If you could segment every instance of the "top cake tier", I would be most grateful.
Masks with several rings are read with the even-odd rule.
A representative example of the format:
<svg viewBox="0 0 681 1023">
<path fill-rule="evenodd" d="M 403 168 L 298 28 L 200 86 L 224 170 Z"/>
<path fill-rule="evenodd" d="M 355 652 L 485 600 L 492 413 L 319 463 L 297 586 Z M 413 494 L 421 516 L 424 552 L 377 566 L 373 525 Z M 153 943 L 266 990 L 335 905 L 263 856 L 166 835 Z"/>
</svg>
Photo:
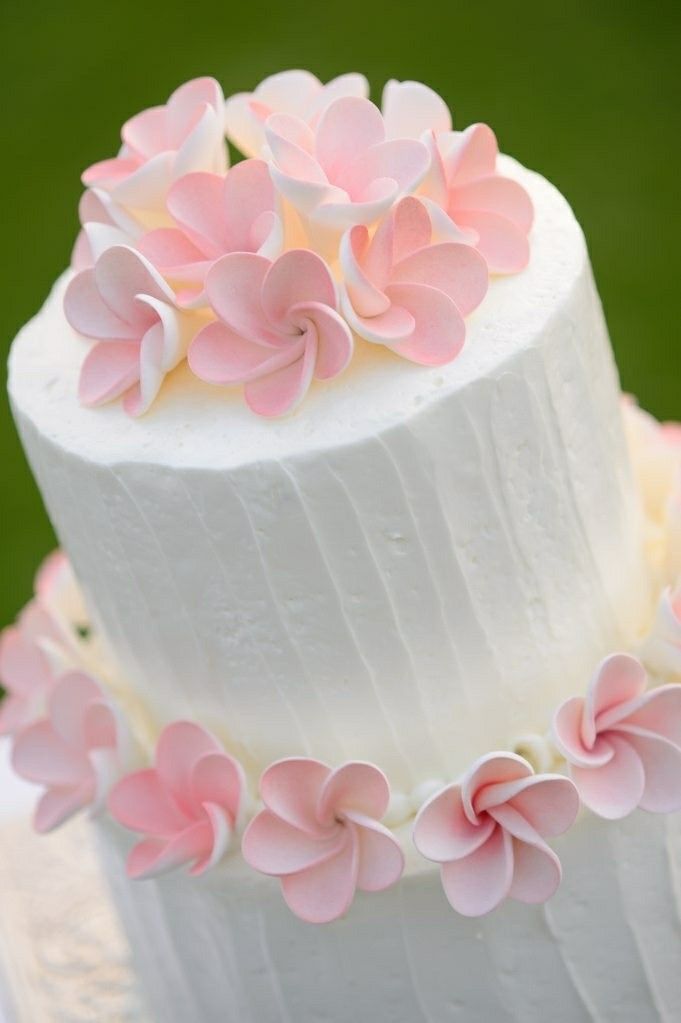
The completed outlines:
<svg viewBox="0 0 681 1023">
<path fill-rule="evenodd" d="M 550 708 L 583 684 L 600 656 L 633 638 L 649 614 L 649 588 L 619 411 L 619 385 L 582 234 L 564 198 L 545 180 L 502 157 L 502 172 L 523 182 L 535 206 L 530 265 L 512 278 L 493 278 L 486 299 L 468 320 L 466 345 L 456 361 L 436 369 L 417 367 L 364 343 L 346 373 L 326 385 L 316 381 L 299 412 L 276 421 L 257 418 L 232 391 L 200 382 L 182 366 L 171 375 L 147 416 L 132 420 L 117 403 L 93 410 L 78 405 L 77 380 L 87 345 L 67 324 L 61 305 L 68 274 L 58 283 L 43 309 L 15 340 L 10 363 L 10 393 L 21 436 L 60 540 L 66 548 L 127 684 L 146 702 L 159 724 L 186 716 L 210 726 L 255 770 L 283 755 L 310 754 L 333 763 L 345 758 L 370 759 L 387 771 L 394 785 L 408 789 L 432 777 L 449 778 L 485 750 L 508 747 L 519 732 L 545 729 Z"/>
</svg>

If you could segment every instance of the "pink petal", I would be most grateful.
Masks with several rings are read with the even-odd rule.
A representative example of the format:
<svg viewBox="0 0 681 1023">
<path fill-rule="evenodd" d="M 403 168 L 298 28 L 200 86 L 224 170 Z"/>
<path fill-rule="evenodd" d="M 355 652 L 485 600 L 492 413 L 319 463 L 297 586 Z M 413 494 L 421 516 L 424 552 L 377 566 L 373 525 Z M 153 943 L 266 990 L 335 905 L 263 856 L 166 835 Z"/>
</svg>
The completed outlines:
<svg viewBox="0 0 681 1023">
<path fill-rule="evenodd" d="M 346 317 L 351 328 L 363 338 L 373 343 L 382 344 L 393 347 L 398 343 L 408 341 L 415 329 L 416 322 L 412 314 L 402 307 L 390 305 L 386 311 L 378 315 L 367 317 L 357 316 L 351 306 L 345 309 Z"/>
<path fill-rule="evenodd" d="M 144 162 L 129 174 L 111 185 L 111 194 L 116 204 L 122 206 L 131 211 L 153 210 L 160 213 L 163 209 L 165 197 L 173 179 L 175 156 L 170 152 L 161 152 Z"/>
<path fill-rule="evenodd" d="M 449 211 L 459 228 L 473 228 L 477 235 L 476 248 L 485 259 L 491 272 L 496 273 L 518 273 L 528 265 L 530 253 L 529 243 L 526 235 L 509 220 L 496 214 L 484 211 L 450 210 Z"/>
<path fill-rule="evenodd" d="M 572 697 L 565 701 L 555 713 L 552 728 L 554 741 L 559 751 L 569 762 L 578 766 L 595 768 L 604 765 L 612 758 L 613 752 L 611 746 L 597 737 L 590 748 L 584 745 L 582 738 L 582 723 L 585 710 L 585 700 L 580 697 Z"/>
<path fill-rule="evenodd" d="M 681 685 L 665 684 L 645 693 L 628 705 L 626 717 L 619 719 L 621 723 L 662 736 L 681 747 Z M 599 724 L 606 719 L 607 711 L 599 720 Z"/>
<path fill-rule="evenodd" d="M 113 817 L 126 828 L 149 835 L 168 836 L 185 829 L 195 817 L 184 812 L 180 808 L 170 792 L 160 779 L 155 769 L 151 768 L 135 772 L 122 778 L 113 788 L 108 797 L 108 808 Z"/>
<path fill-rule="evenodd" d="M 369 90 L 368 82 L 363 75 L 356 73 L 346 73 L 331 80 L 309 97 L 307 108 L 306 117 L 309 123 L 314 126 L 325 109 L 338 98 L 349 96 L 367 98 Z"/>
<path fill-rule="evenodd" d="M 492 752 L 478 758 L 471 766 L 461 780 L 461 798 L 464 812 L 471 823 L 477 824 L 476 798 L 481 789 L 489 785 L 510 782 L 532 776 L 533 772 L 528 762 L 516 754 L 501 752 Z"/>
<path fill-rule="evenodd" d="M 321 90 L 321 84 L 318 78 L 309 72 L 304 70 L 292 69 L 270 75 L 259 84 L 253 94 L 253 98 L 274 110 L 296 115 L 303 117 Z"/>
<path fill-rule="evenodd" d="M 372 764 L 363 762 L 348 762 L 331 772 L 325 781 L 319 797 L 317 815 L 319 820 L 331 822 L 335 818 L 351 810 L 378 820 L 386 813 L 390 799 L 390 787 L 384 774 Z"/>
<path fill-rule="evenodd" d="M 307 832 L 312 835 L 324 837 L 317 814 L 317 809 L 324 784 L 331 771 L 329 767 L 319 761 L 307 758 L 291 758 L 279 761 L 272 765 L 263 773 L 260 783 L 260 792 L 265 805 L 276 815 L 293 826 Z"/>
<path fill-rule="evenodd" d="M 457 356 L 464 344 L 466 331 L 463 317 L 451 299 L 441 291 L 422 284 L 397 283 L 388 285 L 385 290 L 387 296 L 393 304 L 406 310 L 415 320 L 414 330 L 406 340 L 393 343 L 391 347 L 398 354 L 419 364 L 430 366 L 439 366 L 450 362 Z"/>
<path fill-rule="evenodd" d="M 460 185 L 452 189 L 449 198 L 450 205 L 456 211 L 484 211 L 497 214 L 509 221 L 525 234 L 529 233 L 533 220 L 534 212 L 532 202 L 526 190 L 517 181 L 495 174 Z"/>
<path fill-rule="evenodd" d="M 254 244 L 254 227 L 264 212 L 276 210 L 276 198 L 274 188 L 267 164 L 261 160 L 246 160 L 236 165 L 229 171 L 225 180 L 223 201 L 225 209 L 225 239 L 231 250 L 251 251 Z"/>
<path fill-rule="evenodd" d="M 234 818 L 219 805 L 208 802 L 202 805 L 211 829 L 212 840 L 212 847 L 194 862 L 189 872 L 192 877 L 201 875 L 216 865 L 223 857 L 228 850 L 234 831 Z"/>
<path fill-rule="evenodd" d="M 354 158 L 337 182 L 350 193 L 354 199 L 364 198 L 363 193 L 373 181 L 385 179 L 396 184 L 396 191 L 402 193 L 411 191 L 418 185 L 428 171 L 430 160 L 428 149 L 422 142 L 406 139 L 394 139 L 373 146 L 365 152 L 350 150 Z"/>
<path fill-rule="evenodd" d="M 100 342 L 93 347 L 87 355 L 82 365 L 79 383 L 79 401 L 86 406 L 94 406 L 102 404 L 118 397 L 132 386 L 139 378 L 139 342 Z"/>
<path fill-rule="evenodd" d="M 607 819 L 619 819 L 628 815 L 640 804 L 645 788 L 645 771 L 640 757 L 629 741 L 611 731 L 606 737 L 614 752 L 609 762 L 603 766 L 592 768 L 570 765 L 570 776 L 576 785 L 583 803 L 594 812 Z"/>
<path fill-rule="evenodd" d="M 466 316 L 476 308 L 485 296 L 488 286 L 488 270 L 484 259 L 472 247 L 462 244 L 446 242 L 425 247 L 413 253 L 394 266 L 391 273 L 391 283 L 400 282 L 429 285 L 443 292 L 451 298 L 462 315 Z"/>
<path fill-rule="evenodd" d="M 276 371 L 300 360 L 303 345 L 293 339 L 286 348 L 272 348 L 247 340 L 220 322 L 210 324 L 198 333 L 189 347 L 188 360 L 191 369 L 199 378 L 215 384 L 244 383 Z"/>
<path fill-rule="evenodd" d="M 464 858 L 445 863 L 441 868 L 441 875 L 444 891 L 452 907 L 464 916 L 475 917 L 484 915 L 498 906 L 509 894 L 513 878 L 514 864 L 512 839 L 504 829 L 497 826 L 484 844 Z"/>
<path fill-rule="evenodd" d="M 52 788 L 45 792 L 38 802 L 34 817 L 35 830 L 42 834 L 47 833 L 58 827 L 91 803 L 94 796 L 94 786 L 58 787 Z"/>
<path fill-rule="evenodd" d="M 56 733 L 47 719 L 28 727 L 16 737 L 12 753 L 12 765 L 17 774 L 26 779 L 52 787 L 78 786 L 90 779 L 92 772 L 88 760 L 83 752 L 68 745 L 63 738 Z"/>
<path fill-rule="evenodd" d="M 244 393 L 247 404 L 255 413 L 267 417 L 277 417 L 293 411 L 301 401 L 307 392 L 313 377 L 316 360 L 317 344 L 307 341 L 303 355 L 294 362 L 246 384 Z"/>
<path fill-rule="evenodd" d="M 349 163 L 377 143 L 381 143 L 385 136 L 383 120 L 379 110 L 367 99 L 355 97 L 342 97 L 331 103 L 326 109 L 319 122 L 316 138 L 316 156 L 329 181 L 337 181 Z"/>
<path fill-rule="evenodd" d="M 139 386 L 133 388 L 126 394 L 123 403 L 126 412 L 134 417 L 147 411 L 157 396 L 166 374 L 172 370 L 183 358 L 184 348 L 180 325 L 174 309 L 163 302 L 148 298 L 139 299 L 153 307 L 158 319 L 146 332 L 142 338 L 139 353 Z"/>
<path fill-rule="evenodd" d="M 159 876 L 198 859 L 209 855 L 212 848 L 212 830 L 208 821 L 204 820 L 189 826 L 186 830 L 174 835 L 167 842 L 156 838 L 147 839 L 137 844 L 129 855 L 126 866 L 128 876 L 134 879 L 146 879 Z"/>
<path fill-rule="evenodd" d="M 85 716 L 88 705 L 94 700 L 101 700 L 102 691 L 95 681 L 84 672 L 72 671 L 61 676 L 50 695 L 49 702 L 49 715 L 52 727 L 59 736 L 73 748 L 88 749 L 84 732 Z"/>
<path fill-rule="evenodd" d="M 431 220 L 425 205 L 417 197 L 409 196 L 404 198 L 397 203 L 392 212 L 393 224 L 392 247 L 392 264 L 397 263 L 430 244 L 432 232 Z"/>
<path fill-rule="evenodd" d="M 597 669 L 589 685 L 585 702 L 581 730 L 582 741 L 588 748 L 593 745 L 597 732 L 601 730 L 598 720 L 607 715 L 607 728 L 626 715 L 628 701 L 635 699 L 645 691 L 647 680 L 645 670 L 640 662 L 634 657 L 628 654 L 613 654 L 605 659 Z"/>
<path fill-rule="evenodd" d="M 471 822 L 464 811 L 460 785 L 450 785 L 427 802 L 418 813 L 414 827 L 413 839 L 417 849 L 427 859 L 441 863 L 466 857 L 486 842 L 495 826 L 495 822 L 487 815 L 482 816 L 477 824 Z"/>
<path fill-rule="evenodd" d="M 175 181 L 167 196 L 167 209 L 181 227 L 191 242 L 202 254 L 202 258 L 209 257 L 215 259 L 226 251 L 225 242 L 226 231 L 224 201 L 226 179 L 218 175 L 202 172 L 196 172 L 186 175 Z"/>
<path fill-rule="evenodd" d="M 195 803 L 192 787 L 192 775 L 197 763 L 201 757 L 210 754 L 223 752 L 217 740 L 206 730 L 193 722 L 185 721 L 177 721 L 167 726 L 162 732 L 157 745 L 155 757 L 155 765 L 161 782 L 172 794 L 181 809 L 190 816 L 194 816 Z"/>
<path fill-rule="evenodd" d="M 108 307 L 98 290 L 93 269 L 87 269 L 76 275 L 69 283 L 64 296 L 64 313 L 70 325 L 81 334 L 94 339 L 134 340 L 139 334 L 136 326 L 125 321 Z"/>
<path fill-rule="evenodd" d="M 344 282 L 348 297 L 357 315 L 361 317 L 372 317 L 386 312 L 390 307 L 389 301 L 382 291 L 368 278 L 362 265 L 369 243 L 369 233 L 365 225 L 357 225 L 344 233 L 340 246 L 340 260 L 343 271 Z"/>
<path fill-rule="evenodd" d="M 540 775 L 528 778 L 516 783 L 520 790 L 512 797 L 510 805 L 521 813 L 535 831 L 544 837 L 549 837 L 562 834 L 573 825 L 579 810 L 579 795 L 574 785 L 569 779 L 556 775 L 552 776 Z"/>
<path fill-rule="evenodd" d="M 37 691 L 46 689 L 51 683 L 53 676 L 48 659 L 39 647 L 33 642 L 27 641 L 16 628 L 8 628 L 0 635 L 0 682 L 10 692 L 23 697 L 30 697 Z"/>
<path fill-rule="evenodd" d="M 317 353 L 313 376 L 321 380 L 330 379 L 341 373 L 349 364 L 353 351 L 353 341 L 351 333 L 345 320 L 333 309 L 328 306 L 317 303 L 309 303 L 291 308 L 290 313 L 293 323 L 302 318 L 314 324 L 317 336 Z"/>
<path fill-rule="evenodd" d="M 289 314 L 290 307 L 305 303 L 317 303 L 335 308 L 337 304 L 335 286 L 328 267 L 320 257 L 311 251 L 302 249 L 288 250 L 271 264 L 264 278 L 262 289 L 262 303 L 264 312 L 270 322 L 279 329 L 290 332 L 291 328 L 291 320 Z"/>
<path fill-rule="evenodd" d="M 205 76 L 188 81 L 176 89 L 170 97 L 165 109 L 169 144 L 177 149 L 194 128 L 202 115 L 207 105 L 222 116 L 223 100 L 221 87 L 215 79 Z"/>
<path fill-rule="evenodd" d="M 119 157 L 97 162 L 85 170 L 81 177 L 82 183 L 87 187 L 99 186 L 103 188 L 112 188 L 120 181 L 132 174 L 139 168 L 141 159 L 138 155 L 123 158 Z"/>
<path fill-rule="evenodd" d="M 617 733 L 631 746 L 641 760 L 645 777 L 645 786 L 638 804 L 641 808 L 650 812 L 669 813 L 681 810 L 681 747 L 664 737 L 622 725 L 617 729 Z"/>
<path fill-rule="evenodd" d="M 397 840 L 389 830 L 376 822 L 367 822 L 357 828 L 359 859 L 357 886 L 360 890 L 371 892 L 384 890 L 398 881 L 404 869 L 404 855 Z"/>
<path fill-rule="evenodd" d="M 385 122 L 386 133 L 389 138 L 409 138 L 420 139 L 425 131 L 430 130 L 437 132 L 451 131 L 452 126 L 450 113 L 448 107 L 439 95 L 427 86 L 419 82 L 390 80 L 383 90 L 382 109 Z"/>
<path fill-rule="evenodd" d="M 446 157 L 447 172 L 450 182 L 459 186 L 495 172 L 498 149 L 496 138 L 491 128 L 484 124 L 472 124 L 457 137 L 455 147 Z"/>
<path fill-rule="evenodd" d="M 213 803 L 228 811 L 233 825 L 238 815 L 245 786 L 245 778 L 240 763 L 226 753 L 210 753 L 201 757 L 194 765 L 191 780 L 193 798 L 197 805 L 205 803 Z"/>
<path fill-rule="evenodd" d="M 36 711 L 31 700 L 13 695 L 7 692 L 0 702 L 0 736 L 12 736 L 32 723 L 40 715 Z"/>
<path fill-rule="evenodd" d="M 159 273 L 148 260 L 136 251 L 125 246 L 114 246 L 103 253 L 94 268 L 95 282 L 104 302 L 121 319 L 135 328 L 138 338 L 153 323 L 154 317 L 148 306 L 136 300 L 140 294 L 173 304 L 172 292 Z"/>
<path fill-rule="evenodd" d="M 166 106 L 157 106 L 143 111 L 126 121 L 121 130 L 121 135 L 124 142 L 139 158 L 146 160 L 169 147 L 166 134 Z"/>
<path fill-rule="evenodd" d="M 324 862 L 338 853 L 349 841 L 347 828 L 340 825 L 333 825 L 317 835 L 301 830 L 267 810 L 262 810 L 248 825 L 242 841 L 242 854 L 251 867 L 267 875 L 283 876 L 298 872 Z"/>
<path fill-rule="evenodd" d="M 315 137 L 309 126 L 299 118 L 291 115 L 274 113 L 266 122 L 265 131 L 268 144 L 277 167 L 283 174 L 310 184 L 323 185 L 328 184 L 327 178 L 314 155 Z"/>
<path fill-rule="evenodd" d="M 263 284 L 272 264 L 266 258 L 250 253 L 233 253 L 224 256 L 215 263 L 206 277 L 206 290 L 210 303 L 217 314 L 235 333 L 248 340 L 276 346 L 282 343 L 265 315 L 262 298 Z"/>
<path fill-rule="evenodd" d="M 322 863 L 282 878 L 282 891 L 287 905 L 299 917 L 309 923 L 326 923 L 338 918 L 348 911 L 353 899 L 357 880 L 359 864 L 359 844 L 355 836 L 352 841 L 347 841 L 343 847 L 336 855 Z"/>
<path fill-rule="evenodd" d="M 525 903 L 536 904 L 545 902 L 554 894 L 559 887 L 562 875 L 561 865 L 557 855 L 546 845 L 530 845 L 516 840 L 513 845 L 513 859 L 514 863 L 513 878 L 509 892 L 509 896 Z"/>
</svg>

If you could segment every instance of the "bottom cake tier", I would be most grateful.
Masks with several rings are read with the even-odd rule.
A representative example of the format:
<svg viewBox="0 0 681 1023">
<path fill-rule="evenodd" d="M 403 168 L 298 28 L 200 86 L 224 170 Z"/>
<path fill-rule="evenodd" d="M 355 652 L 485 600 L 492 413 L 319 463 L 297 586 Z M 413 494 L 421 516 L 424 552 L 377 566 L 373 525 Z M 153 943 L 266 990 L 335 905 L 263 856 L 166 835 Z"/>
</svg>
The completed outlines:
<svg viewBox="0 0 681 1023">
<path fill-rule="evenodd" d="M 454 913 L 443 896 L 437 869 L 412 863 L 399 884 L 386 892 L 365 896 L 359 893 L 350 915 L 321 929 L 294 919 L 281 899 L 276 881 L 255 875 L 236 859 L 201 879 L 176 875 L 140 884 L 126 878 L 123 860 L 129 839 L 109 823 L 98 826 L 108 877 L 136 958 L 136 970 L 155 1018 L 164 1023 L 365 1023 L 431 1023 L 508 1021 L 568 1023 L 590 1020 L 642 1023 L 681 1019 L 681 813 L 662 818 L 638 811 L 625 820 L 610 823 L 585 812 L 576 826 L 554 843 L 563 865 L 563 882 L 557 894 L 545 905 L 530 906 L 508 901 L 490 917 L 469 920 Z"/>
</svg>

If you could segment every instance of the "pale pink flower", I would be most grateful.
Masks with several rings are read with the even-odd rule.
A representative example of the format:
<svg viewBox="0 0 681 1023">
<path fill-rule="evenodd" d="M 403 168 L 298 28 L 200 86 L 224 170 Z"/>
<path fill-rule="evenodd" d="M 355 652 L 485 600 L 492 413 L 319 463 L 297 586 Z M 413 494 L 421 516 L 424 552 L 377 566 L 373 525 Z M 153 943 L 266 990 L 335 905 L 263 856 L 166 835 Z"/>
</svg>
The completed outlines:
<svg viewBox="0 0 681 1023">
<path fill-rule="evenodd" d="M 165 218 L 165 197 L 172 182 L 192 171 L 207 171 L 223 175 L 227 168 L 227 154 L 224 139 L 224 99 L 220 85 L 214 79 L 205 77 L 190 81 L 179 87 L 164 105 L 145 110 L 125 123 L 121 131 L 123 145 L 117 157 L 94 164 L 83 173 L 83 184 L 107 193 L 115 205 L 129 211 L 148 227 Z"/>
<path fill-rule="evenodd" d="M 593 676 L 585 698 L 573 697 L 564 702 L 556 712 L 553 724 L 554 742 L 568 762 L 569 772 L 585 805 L 603 818 L 618 819 L 627 816 L 637 807 L 650 811 L 665 813 L 681 809 L 681 685 L 664 685 L 646 692 L 646 674 L 641 662 L 627 654 L 614 654 L 604 660 Z"/>
<path fill-rule="evenodd" d="M 260 255 L 241 253 L 226 255 L 213 266 L 206 279 L 206 291 L 212 307 L 220 319 L 204 328 L 192 342 L 188 357 L 190 368 L 201 379 L 217 384 L 244 384 L 245 401 L 253 411 L 264 416 L 278 416 L 290 411 L 303 399 L 313 378 L 324 380 L 334 377 L 346 367 L 352 355 L 352 339 L 347 324 L 336 311 L 337 301 L 336 289 L 328 267 L 320 257 L 308 250 L 289 250 L 272 263 Z"/>
<path fill-rule="evenodd" d="M 681 681 L 681 583 L 676 588 L 666 587 L 660 598 L 652 628 L 639 650 L 641 659 L 649 670 L 668 681 L 674 680 Z"/>
<path fill-rule="evenodd" d="M 238 762 L 224 751 L 217 740 L 200 726 L 181 720 L 166 727 L 159 738 L 155 755 L 154 767 L 135 772 L 121 779 L 111 792 L 108 803 L 111 814 L 122 825 L 145 836 L 132 850 L 127 861 L 128 876 L 138 879 L 154 877 L 190 863 L 190 875 L 199 875 L 215 865 L 228 849 L 234 832 L 244 796 L 245 783 L 242 769 Z"/>
<path fill-rule="evenodd" d="M 365 226 L 355 226 L 344 235 L 341 243 L 340 260 L 343 274 L 342 309 L 352 329 L 366 340 L 388 346 L 399 355 L 425 365 L 441 365 L 454 359 L 464 343 L 466 330 L 464 319 L 482 301 L 488 286 L 488 272 L 484 259 L 474 248 L 457 240 L 435 241 L 430 205 L 415 197 L 405 197 L 383 218 L 372 238 Z M 453 227 L 449 238 L 457 236 Z"/>
<path fill-rule="evenodd" d="M 368 84 L 364 76 L 354 73 L 345 74 L 323 84 L 310 72 L 302 70 L 289 70 L 269 76 L 260 83 L 252 93 L 240 93 L 227 98 L 225 105 L 225 125 L 227 135 L 233 144 L 246 156 L 262 156 L 265 145 L 264 123 L 272 113 L 282 113 L 294 115 L 313 127 L 326 107 L 335 99 L 347 96 L 364 97 L 368 96 Z"/>
<path fill-rule="evenodd" d="M 441 879 L 446 896 L 455 910 L 466 916 L 481 916 L 493 910 L 508 897 L 527 903 L 542 903 L 554 894 L 561 881 L 561 862 L 544 839 L 564 833 L 573 823 L 579 810 L 579 799 L 574 783 L 560 775 L 534 774 L 531 765 L 516 754 L 496 752 L 479 758 L 466 773 L 460 783 L 449 785 L 430 799 L 419 811 L 414 828 L 414 842 L 420 853 L 428 859 L 441 864 Z"/>
<path fill-rule="evenodd" d="M 283 228 L 277 209 L 276 193 L 266 164 L 260 160 L 246 160 L 233 167 L 224 177 L 203 172 L 187 175 L 176 182 L 168 193 L 167 208 L 177 226 L 157 229 L 145 234 L 136 246 L 174 286 L 180 303 L 190 305 L 205 304 L 204 281 L 209 270 L 219 257 L 232 252 L 257 253 L 271 259 L 279 255 L 283 244 Z"/>
<path fill-rule="evenodd" d="M 74 270 L 78 271 L 92 267 L 104 250 L 114 245 L 134 245 L 142 230 L 141 226 L 121 207 L 116 206 L 109 195 L 101 189 L 92 188 L 86 190 L 82 195 L 79 202 L 79 218 L 82 226 L 72 252 L 71 265 Z"/>
<path fill-rule="evenodd" d="M 54 669 L 47 655 L 36 642 L 25 635 L 18 625 L 4 629 L 0 636 L 0 681 L 6 692 L 0 704 L 0 735 L 13 735 L 37 719 L 44 709 L 48 695 L 56 681 Z"/>
<path fill-rule="evenodd" d="M 336 231 L 342 231 L 355 224 L 373 224 L 402 195 L 415 189 L 427 172 L 430 162 L 427 146 L 415 139 L 387 139 L 383 118 L 378 108 L 367 99 L 348 97 L 335 100 L 326 108 L 315 128 L 292 114 L 271 114 L 265 125 L 266 137 L 271 155 L 270 168 L 276 188 L 303 216 L 318 225 Z"/>
<path fill-rule="evenodd" d="M 34 820 L 38 832 L 49 832 L 85 807 L 100 808 L 115 774 L 120 770 L 120 732 L 115 713 L 99 686 L 90 676 L 79 672 L 68 672 L 59 678 L 49 694 L 47 717 L 27 727 L 16 737 L 12 754 L 12 766 L 21 777 L 45 787 L 46 791 L 39 800 Z"/>
<path fill-rule="evenodd" d="M 94 267 L 80 272 L 69 284 L 63 301 L 66 318 L 74 329 L 97 342 L 85 358 L 80 374 L 79 397 L 84 405 L 98 405 L 123 396 L 123 406 L 129 414 L 135 416 L 143 414 L 156 398 L 165 376 L 183 360 L 195 325 L 191 317 L 177 308 L 173 292 L 155 268 L 139 253 L 125 246 L 113 246 L 102 253 Z"/>
<path fill-rule="evenodd" d="M 382 99 L 382 112 L 388 138 L 411 138 L 423 140 L 428 132 L 434 132 L 438 135 L 452 130 L 452 119 L 449 109 L 444 101 L 434 90 L 420 82 L 389 80 L 384 87 Z"/>
<path fill-rule="evenodd" d="M 249 824 L 242 841 L 242 852 L 249 865 L 265 874 L 279 877 L 284 898 L 290 909 L 303 920 L 312 923 L 330 922 L 346 913 L 352 903 L 356 889 L 370 892 L 383 890 L 397 882 L 403 872 L 404 858 L 397 840 L 379 821 L 387 811 L 390 794 L 386 778 L 378 768 L 368 763 L 350 762 L 334 770 L 319 761 L 305 758 L 291 758 L 274 763 L 263 774 L 259 788 L 265 807 Z"/>
</svg>

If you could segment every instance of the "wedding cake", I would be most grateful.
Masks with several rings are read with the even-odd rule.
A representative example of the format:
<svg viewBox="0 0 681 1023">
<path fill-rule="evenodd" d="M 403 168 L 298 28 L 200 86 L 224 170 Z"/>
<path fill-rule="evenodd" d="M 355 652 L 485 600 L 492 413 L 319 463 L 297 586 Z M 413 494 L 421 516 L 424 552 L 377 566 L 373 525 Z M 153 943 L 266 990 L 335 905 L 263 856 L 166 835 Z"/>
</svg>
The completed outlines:
<svg viewBox="0 0 681 1023">
<path fill-rule="evenodd" d="M 14 769 L 44 787 L 34 822 L 44 832 L 88 810 L 153 1017 L 164 1023 L 312 1021 L 672 1020 L 681 1009 L 681 589 L 681 428 L 656 422 L 622 396 L 583 235 L 565 199 L 546 180 L 498 152 L 495 135 L 483 124 L 455 132 L 443 99 L 418 82 L 389 82 L 379 110 L 360 74 L 323 84 L 305 72 L 284 72 L 227 101 L 213 79 L 197 79 L 125 124 L 119 154 L 87 170 L 74 262 L 11 348 L 9 393 L 21 439 L 62 547 L 38 573 L 35 598 L 0 643 L 0 729 L 12 736 Z M 244 158 L 229 168 L 225 135 Z"/>
</svg>

